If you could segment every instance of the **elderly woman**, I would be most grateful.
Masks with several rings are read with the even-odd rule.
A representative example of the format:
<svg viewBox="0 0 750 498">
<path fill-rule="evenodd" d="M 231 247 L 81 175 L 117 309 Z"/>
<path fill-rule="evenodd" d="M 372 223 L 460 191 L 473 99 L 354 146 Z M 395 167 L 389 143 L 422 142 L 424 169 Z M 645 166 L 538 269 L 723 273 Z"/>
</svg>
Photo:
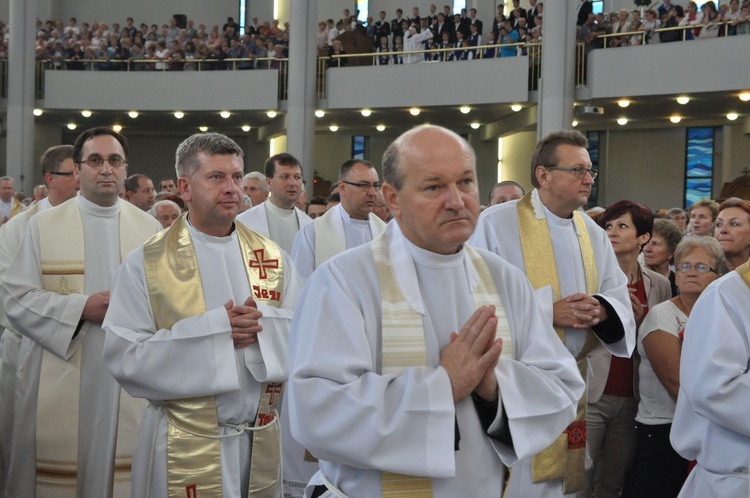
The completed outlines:
<svg viewBox="0 0 750 498">
<path fill-rule="evenodd" d="M 719 211 L 719 206 L 717 202 L 711 199 L 703 198 L 691 205 L 688 211 L 689 227 L 689 231 L 691 235 L 709 236 L 713 236 L 714 223 Z"/>
<path fill-rule="evenodd" d="M 678 292 L 675 280 L 675 273 L 670 268 L 676 248 L 683 236 L 683 232 L 672 222 L 664 219 L 654 219 L 652 237 L 646 245 L 643 251 L 645 264 L 647 268 L 668 278 L 670 282 L 672 297 L 677 296 Z"/>
<path fill-rule="evenodd" d="M 636 462 L 637 497 L 669 498 L 677 496 L 687 476 L 688 461 L 679 456 L 671 446 L 669 436 L 680 384 L 679 373 L 683 334 L 693 306 L 707 286 L 719 277 L 718 272 L 724 265 L 724 254 L 718 241 L 710 237 L 687 237 L 679 244 L 675 252 L 675 263 L 679 296 L 656 306 L 650 311 L 640 328 L 637 346 L 641 359 L 639 367 L 639 383 L 640 401 L 636 418 L 636 428 L 638 435 L 638 450 Z"/>
<path fill-rule="evenodd" d="M 720 273 L 724 274 L 734 270 L 750 258 L 750 201 L 737 198 L 729 198 L 719 206 L 720 212 L 716 219 L 714 237 L 719 241 L 725 257 L 725 265 Z"/>
<path fill-rule="evenodd" d="M 600 496 L 619 496 L 625 476 L 633 461 L 636 451 L 636 436 L 634 420 L 638 407 L 635 394 L 638 385 L 634 385 L 634 359 L 609 356 L 592 359 L 592 374 L 607 377 L 603 393 L 599 400 L 588 405 L 587 414 L 587 439 L 593 467 L 587 495 Z M 650 240 L 654 218 L 650 210 L 646 207 L 627 200 L 622 200 L 607 208 L 598 220 L 608 235 L 620 268 L 628 278 L 628 284 L 635 321 L 639 326 L 649 309 L 671 297 L 670 285 L 667 278 L 641 265 L 637 259 L 643 246 Z"/>
<path fill-rule="evenodd" d="M 670 220 L 680 229 L 682 233 L 685 233 L 687 226 L 687 220 L 688 218 L 686 212 L 681 208 L 676 207 L 668 210 L 666 214 L 666 218 Z"/>
</svg>

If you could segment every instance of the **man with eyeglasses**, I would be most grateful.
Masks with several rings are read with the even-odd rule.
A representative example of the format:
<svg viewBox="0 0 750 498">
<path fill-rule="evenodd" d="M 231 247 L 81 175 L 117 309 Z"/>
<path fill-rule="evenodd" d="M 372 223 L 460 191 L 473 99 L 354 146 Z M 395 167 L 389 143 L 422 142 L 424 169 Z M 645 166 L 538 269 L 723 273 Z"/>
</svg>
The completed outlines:
<svg viewBox="0 0 750 498">
<path fill-rule="evenodd" d="M 58 205 L 75 196 L 78 189 L 78 177 L 73 158 L 73 147 L 69 145 L 59 145 L 47 149 L 41 158 L 43 179 L 49 195 L 5 224 L 0 232 L 0 279 L 12 261 L 21 243 L 29 219 L 37 213 Z M 22 335 L 12 327 L 5 316 L 3 309 L 0 306 L 0 324 L 4 329 L 2 336 L 2 359 L 0 370 L 0 430 L 0 493 L 3 487 L 4 477 L 10 462 L 10 452 L 13 429 L 13 414 L 16 371 Z"/>
<path fill-rule="evenodd" d="M 297 234 L 291 254 L 298 271 L 303 278 L 307 279 L 318 266 L 331 257 L 345 250 L 367 243 L 382 233 L 387 225 L 373 213 L 381 186 L 374 165 L 368 161 L 357 159 L 352 159 L 344 162 L 340 169 L 338 182 L 341 203 L 303 229 Z"/>
<path fill-rule="evenodd" d="M 270 197 L 264 202 L 240 214 L 236 219 L 258 233 L 273 240 L 287 253 L 291 252 L 295 236 L 300 229 L 311 223 L 312 219 L 295 205 L 303 190 L 302 171 L 301 165 L 295 157 L 287 153 L 280 153 L 267 159 L 264 166 L 266 181 L 270 191 Z"/>
<path fill-rule="evenodd" d="M 579 369 L 588 386 L 588 401 L 585 395 L 579 402 L 577 418 L 551 447 L 513 466 L 508 498 L 573 496 L 585 488 L 586 430 L 586 406 L 600 399 L 607 376 L 610 356 L 630 357 L 635 344 L 635 326 L 626 278 L 620 269 L 607 235 L 593 220 L 578 211 L 588 200 L 596 175 L 587 150 L 588 140 L 580 132 L 558 131 L 545 136 L 536 144 L 531 163 L 531 181 L 535 188 L 521 199 L 488 208 L 481 214 L 470 243 L 491 250 L 524 271 L 536 290 L 560 339 L 578 363 Z"/>
<path fill-rule="evenodd" d="M 23 335 L 18 364 L 11 460 L 4 492 L 8 496 L 112 497 L 130 496 L 129 473 L 140 419 L 145 403 L 124 393 L 103 365 L 102 355 L 104 335 L 101 326 L 108 304 L 112 276 L 127 254 L 161 229 L 159 223 L 145 212 L 118 198 L 118 193 L 127 175 L 127 141 L 110 127 L 85 130 L 74 142 L 73 155 L 80 184 L 79 195 L 52 209 L 42 211 L 30 219 L 21 245 L 3 280 L 2 301 L 10 324 Z"/>
</svg>

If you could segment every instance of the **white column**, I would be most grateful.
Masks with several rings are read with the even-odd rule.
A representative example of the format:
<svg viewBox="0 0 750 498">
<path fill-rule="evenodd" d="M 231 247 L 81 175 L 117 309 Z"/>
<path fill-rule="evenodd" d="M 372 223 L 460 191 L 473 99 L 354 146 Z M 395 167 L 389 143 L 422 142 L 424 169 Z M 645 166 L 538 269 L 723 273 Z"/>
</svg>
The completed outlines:
<svg viewBox="0 0 750 498">
<path fill-rule="evenodd" d="M 539 107 L 537 133 L 539 139 L 553 131 L 571 128 L 574 114 L 576 51 L 576 13 L 578 0 L 557 0 L 544 2 L 544 18 L 553 22 L 544 22 L 544 34 L 542 44 L 542 58 L 541 79 L 539 89 Z"/>
<path fill-rule="evenodd" d="M 307 185 L 311 194 L 314 167 L 313 162 L 315 130 L 316 88 L 317 46 L 316 36 L 318 0 L 291 0 L 290 21 L 293 33 L 290 39 L 288 77 L 287 144 L 287 151 L 300 160 Z"/>
<path fill-rule="evenodd" d="M 7 129 L 6 152 L 7 175 L 16 180 L 16 190 L 23 190 L 30 196 L 32 192 L 35 161 L 33 156 L 34 138 L 34 117 L 32 113 L 35 100 L 35 48 L 36 12 L 37 0 L 11 0 L 9 8 L 9 23 L 10 29 L 8 70 Z"/>
</svg>

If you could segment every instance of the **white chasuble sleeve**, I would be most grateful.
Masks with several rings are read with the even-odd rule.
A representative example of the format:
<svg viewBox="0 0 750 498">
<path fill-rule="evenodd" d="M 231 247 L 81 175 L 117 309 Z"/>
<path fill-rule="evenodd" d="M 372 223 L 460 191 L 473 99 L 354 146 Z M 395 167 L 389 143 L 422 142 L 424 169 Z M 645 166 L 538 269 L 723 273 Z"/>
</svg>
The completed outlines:
<svg viewBox="0 0 750 498">
<path fill-rule="evenodd" d="M 88 296 L 81 294 L 71 294 L 65 295 L 47 291 L 43 287 L 42 281 L 40 241 L 37 220 L 33 217 L 29 222 L 23 241 L 4 276 L 2 292 L 2 303 L 9 321 L 14 328 L 57 356 L 67 360 L 76 352 L 89 327 L 79 327 L 82 315 Z"/>
<path fill-rule="evenodd" d="M 315 252 L 316 236 L 314 224 L 309 224 L 299 230 L 295 238 L 291 253 L 291 257 L 298 272 L 303 279 L 308 279 L 315 269 Z"/>
</svg>

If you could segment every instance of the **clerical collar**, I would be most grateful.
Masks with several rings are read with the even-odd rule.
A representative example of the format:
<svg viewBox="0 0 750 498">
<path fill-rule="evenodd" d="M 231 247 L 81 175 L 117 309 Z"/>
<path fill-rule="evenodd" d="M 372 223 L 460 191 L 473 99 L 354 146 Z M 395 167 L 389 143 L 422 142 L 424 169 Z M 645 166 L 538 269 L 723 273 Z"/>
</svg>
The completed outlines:
<svg viewBox="0 0 750 498">
<path fill-rule="evenodd" d="M 564 218 L 558 216 L 547 208 L 542 201 L 538 193 L 538 189 L 532 190 L 532 206 L 534 207 L 535 217 L 538 219 L 547 219 L 549 224 L 554 226 L 565 227 L 573 226 L 577 235 L 581 235 L 578 230 L 578 228 L 575 223 L 573 223 L 572 213 L 570 217 Z"/>
<path fill-rule="evenodd" d="M 80 191 L 79 191 L 76 198 L 79 206 L 81 210 L 89 214 L 99 217 L 113 217 L 119 215 L 120 209 L 120 202 L 125 202 L 118 198 L 114 205 L 110 206 L 101 206 L 89 200 L 82 195 Z"/>
<path fill-rule="evenodd" d="M 189 213 L 187 217 L 188 230 L 193 241 L 204 245 L 225 245 L 236 241 L 236 231 L 233 226 L 232 232 L 229 235 L 221 237 L 212 236 L 205 233 L 194 227 L 190 222 Z"/>
<path fill-rule="evenodd" d="M 432 268 L 438 269 L 453 268 L 464 264 L 464 251 L 462 245 L 460 250 L 454 254 L 446 255 L 440 254 L 418 247 L 410 241 L 404 235 L 404 240 L 407 248 L 414 261 L 418 264 Z"/>
<path fill-rule="evenodd" d="M 294 207 L 290 210 L 281 208 L 272 203 L 269 198 L 266 202 L 266 209 L 275 215 L 282 217 L 287 217 L 296 216 L 296 213 Z"/>
</svg>

